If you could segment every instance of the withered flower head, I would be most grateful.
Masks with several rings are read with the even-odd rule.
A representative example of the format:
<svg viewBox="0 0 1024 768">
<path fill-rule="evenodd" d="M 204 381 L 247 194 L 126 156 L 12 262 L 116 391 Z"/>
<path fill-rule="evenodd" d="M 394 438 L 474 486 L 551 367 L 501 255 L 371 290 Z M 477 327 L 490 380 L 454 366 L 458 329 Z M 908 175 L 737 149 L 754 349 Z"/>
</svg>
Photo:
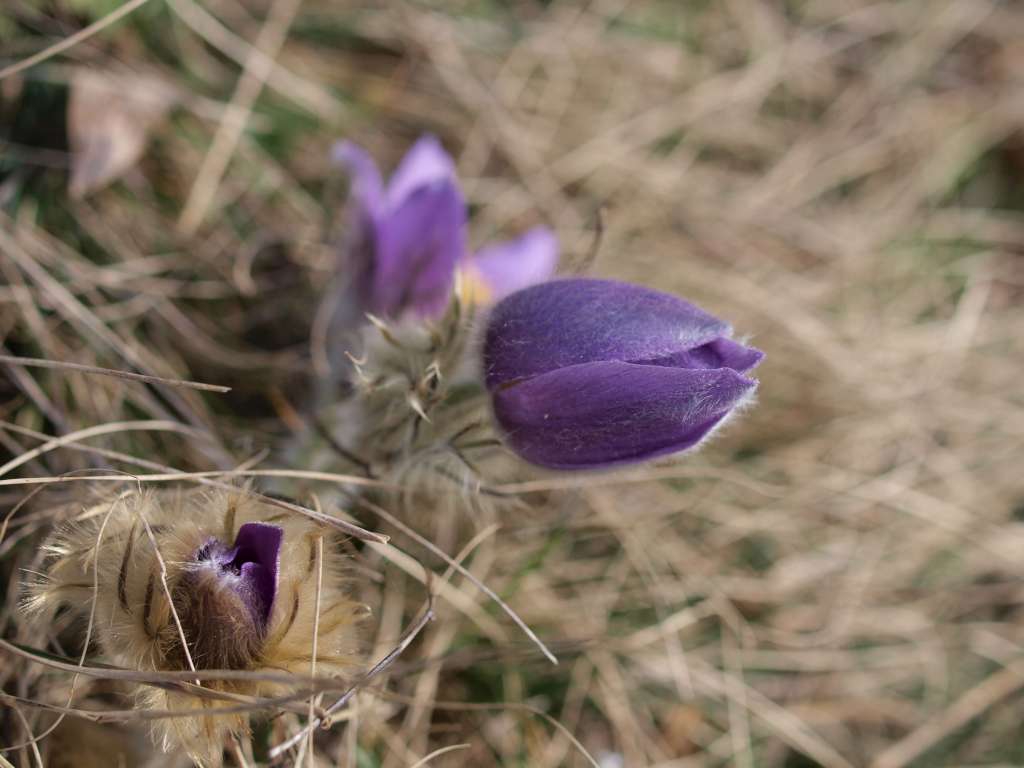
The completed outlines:
<svg viewBox="0 0 1024 768">
<path fill-rule="evenodd" d="M 214 492 L 174 490 L 155 493 L 132 493 L 93 507 L 53 533 L 44 546 L 49 555 L 42 578 L 29 586 L 25 608 L 43 622 L 52 620 L 61 605 L 82 617 L 83 630 L 92 611 L 92 636 L 107 663 L 142 671 L 235 670 L 309 675 L 314 632 L 317 639 L 317 674 L 351 679 L 358 665 L 356 624 L 366 610 L 348 597 L 343 579 L 344 557 L 331 532 L 309 519 L 287 512 L 245 491 Z M 141 707 L 157 710 L 196 710 L 194 718 L 155 719 L 154 732 L 165 750 L 183 749 L 201 765 L 219 766 L 226 736 L 248 730 L 246 714 L 204 715 L 212 702 L 181 691 L 139 686 L 136 692 Z M 254 697 L 275 697 L 295 692 L 299 684 L 242 679 L 203 681 L 204 686 L 218 692 Z M 322 560 L 316 540 L 323 537 Z"/>
</svg>

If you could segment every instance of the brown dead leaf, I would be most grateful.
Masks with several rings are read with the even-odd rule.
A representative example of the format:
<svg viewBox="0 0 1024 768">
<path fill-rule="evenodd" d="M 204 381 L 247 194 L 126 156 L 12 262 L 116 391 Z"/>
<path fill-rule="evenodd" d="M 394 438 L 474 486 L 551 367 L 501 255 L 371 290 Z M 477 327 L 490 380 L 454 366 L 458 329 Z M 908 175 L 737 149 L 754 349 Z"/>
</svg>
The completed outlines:
<svg viewBox="0 0 1024 768">
<path fill-rule="evenodd" d="M 120 177 L 143 156 L 150 133 L 176 103 L 177 96 L 173 88 L 156 78 L 144 75 L 89 71 L 80 69 L 71 76 L 67 127 L 72 158 L 69 190 L 72 196 L 79 197 L 103 187 Z"/>
<path fill-rule="evenodd" d="M 671 750 L 672 755 L 676 757 L 684 757 L 698 752 L 700 741 L 699 734 L 705 726 L 704 717 L 700 709 L 689 705 L 679 704 L 668 711 L 665 716 L 662 729 L 665 739 Z"/>
</svg>

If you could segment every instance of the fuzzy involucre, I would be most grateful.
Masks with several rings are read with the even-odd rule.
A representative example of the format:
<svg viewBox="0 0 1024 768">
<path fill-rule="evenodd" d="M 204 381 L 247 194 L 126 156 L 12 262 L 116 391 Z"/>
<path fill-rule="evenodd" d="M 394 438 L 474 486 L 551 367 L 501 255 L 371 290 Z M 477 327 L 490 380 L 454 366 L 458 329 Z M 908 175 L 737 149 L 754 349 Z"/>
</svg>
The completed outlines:
<svg viewBox="0 0 1024 768">
<path fill-rule="evenodd" d="M 267 503 L 246 491 L 173 490 L 127 494 L 91 508 L 54 532 L 44 545 L 48 558 L 41 578 L 29 586 L 24 608 L 39 620 L 51 621 L 62 605 L 81 618 L 83 629 L 96 602 L 91 635 L 108 663 L 141 671 L 186 671 L 190 660 L 196 669 L 226 669 L 309 675 L 314 633 L 318 577 L 317 538 L 324 537 L 319 622 L 317 629 L 317 675 L 352 679 L 359 663 L 356 625 L 366 609 L 349 598 L 343 580 L 343 556 L 332 532 L 306 518 Z M 230 546 L 243 523 L 265 522 L 282 528 L 277 591 L 265 629 L 257 624 L 239 595 L 196 564 L 195 553 L 213 538 Z M 196 710 L 196 717 L 155 719 L 154 736 L 165 750 L 183 749 L 201 765 L 218 766 L 227 735 L 248 732 L 248 714 L 201 715 L 203 708 L 229 706 L 234 702 L 203 699 L 181 692 L 138 686 L 139 707 L 157 710 Z M 265 697 L 285 696 L 299 688 L 285 683 L 248 680 L 210 681 L 202 685 L 223 693 Z M 167 568 L 166 589 L 161 578 L 161 568 L 149 531 Z M 187 640 L 189 654 L 184 653 L 178 621 Z"/>
<path fill-rule="evenodd" d="M 510 469 L 504 453 L 498 448 L 473 355 L 467 353 L 474 347 L 474 306 L 457 292 L 444 315 L 430 322 L 413 316 L 389 321 L 377 320 L 348 332 L 344 339 L 359 354 L 352 357 L 345 372 L 350 388 L 342 398 L 335 380 L 323 380 L 314 419 L 322 429 L 310 429 L 290 445 L 289 464 L 330 472 L 365 472 L 386 486 L 374 493 L 405 522 L 443 547 L 455 547 L 496 517 L 499 497 L 480 491 L 491 480 L 507 475 Z M 285 493 L 302 493 L 301 483 L 285 483 L 278 486 Z M 322 438 L 324 430 L 331 436 L 329 441 Z"/>
</svg>

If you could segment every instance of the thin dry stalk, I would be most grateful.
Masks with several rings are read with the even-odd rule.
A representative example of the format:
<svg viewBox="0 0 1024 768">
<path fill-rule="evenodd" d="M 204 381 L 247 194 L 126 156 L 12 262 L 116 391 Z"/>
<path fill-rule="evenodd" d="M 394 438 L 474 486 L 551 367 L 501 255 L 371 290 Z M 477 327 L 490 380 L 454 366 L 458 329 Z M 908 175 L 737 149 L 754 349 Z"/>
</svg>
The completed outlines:
<svg viewBox="0 0 1024 768">
<path fill-rule="evenodd" d="M 190 191 L 179 219 L 179 230 L 187 235 L 194 234 L 205 218 L 244 129 L 253 106 L 273 68 L 273 60 L 284 43 L 293 20 L 303 0 L 274 0 L 265 23 L 246 62 L 229 106 L 233 119 L 221 122 Z"/>
<path fill-rule="evenodd" d="M 128 2 L 90 25 L 32 56 L 8 66 L 0 70 L 0 80 L 20 72 L 61 53 L 102 31 L 144 5 L 149 0 L 130 0 Z"/>
<path fill-rule="evenodd" d="M 223 386 L 190 381 L 143 375 L 135 373 L 67 362 L 28 358 L 6 355 L 0 355 L 0 364 L 59 369 L 110 376 L 149 383 L 158 383 L 173 386 L 179 386 L 204 391 L 223 393 L 230 392 L 231 388 Z"/>
</svg>

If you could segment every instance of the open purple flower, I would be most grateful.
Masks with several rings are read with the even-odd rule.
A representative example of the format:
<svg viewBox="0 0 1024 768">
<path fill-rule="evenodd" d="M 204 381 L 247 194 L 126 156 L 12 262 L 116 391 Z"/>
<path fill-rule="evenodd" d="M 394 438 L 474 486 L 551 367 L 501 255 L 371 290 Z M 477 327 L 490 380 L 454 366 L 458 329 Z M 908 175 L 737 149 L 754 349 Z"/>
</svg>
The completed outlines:
<svg viewBox="0 0 1024 768">
<path fill-rule="evenodd" d="M 335 146 L 333 158 L 348 169 L 352 177 L 350 234 L 346 248 L 357 274 L 357 289 L 366 311 L 385 317 L 396 318 L 409 311 L 421 317 L 437 317 L 449 303 L 457 270 L 462 272 L 473 300 L 493 301 L 534 282 L 547 279 L 553 274 L 557 259 L 557 241 L 549 229 L 539 227 L 512 241 L 489 246 L 470 257 L 466 242 L 466 208 L 452 160 L 434 136 L 421 138 L 407 153 L 385 187 L 380 172 L 370 156 L 354 143 L 342 142 Z"/>
<path fill-rule="evenodd" d="M 487 327 L 483 352 L 486 385 L 491 394 L 495 417 L 510 447 L 529 462 L 553 468 L 584 469 L 636 462 L 693 448 L 753 393 L 758 382 L 743 375 L 759 363 L 764 353 L 732 340 L 729 325 L 677 297 L 635 285 L 596 279 L 569 279 L 535 285 L 513 294 L 494 307 Z"/>
</svg>

